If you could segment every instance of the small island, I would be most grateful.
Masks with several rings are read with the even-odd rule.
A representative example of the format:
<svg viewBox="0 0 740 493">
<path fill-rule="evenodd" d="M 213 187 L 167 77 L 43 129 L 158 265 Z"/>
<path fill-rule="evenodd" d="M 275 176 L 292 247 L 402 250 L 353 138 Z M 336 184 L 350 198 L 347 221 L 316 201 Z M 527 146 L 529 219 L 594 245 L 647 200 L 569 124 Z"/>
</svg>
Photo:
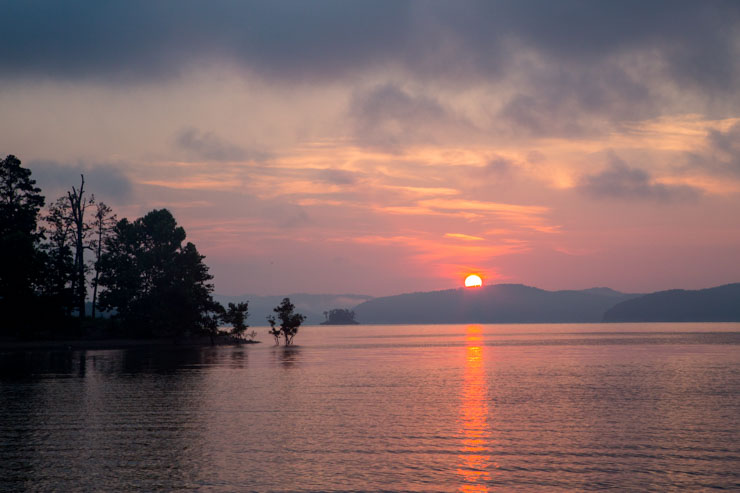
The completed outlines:
<svg viewBox="0 0 740 493">
<path fill-rule="evenodd" d="M 360 323 L 355 318 L 355 313 L 353 310 L 345 309 L 331 309 L 331 310 L 323 312 L 326 320 L 320 324 L 323 325 L 357 325 Z"/>
</svg>

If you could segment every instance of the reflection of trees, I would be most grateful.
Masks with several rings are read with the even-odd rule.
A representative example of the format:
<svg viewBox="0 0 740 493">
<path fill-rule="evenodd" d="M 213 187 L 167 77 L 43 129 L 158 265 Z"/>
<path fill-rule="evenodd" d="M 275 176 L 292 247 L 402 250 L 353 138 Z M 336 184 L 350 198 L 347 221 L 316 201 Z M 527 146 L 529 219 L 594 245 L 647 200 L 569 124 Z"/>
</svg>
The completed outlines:
<svg viewBox="0 0 740 493">
<path fill-rule="evenodd" d="M 461 411 L 460 415 L 462 442 L 459 471 L 462 481 L 460 491 L 488 491 L 486 484 L 490 479 L 490 474 L 488 470 L 492 462 L 489 451 L 488 436 L 488 405 L 487 398 L 488 390 L 483 359 L 483 349 L 481 343 L 481 327 L 477 325 L 472 325 L 467 328 L 466 343 L 466 361 L 463 379 Z"/>
<path fill-rule="evenodd" d="M 273 351 L 273 356 L 282 366 L 287 368 L 294 367 L 300 360 L 300 349 L 294 346 L 285 346 L 281 347 L 275 347 Z"/>
<path fill-rule="evenodd" d="M 218 352 L 200 348 L 148 348 L 139 350 L 71 352 L 37 352 L 30 356 L 13 356 L 14 364 L 24 364 L 28 372 L 23 376 L 2 375 L 0 401 L 0 491 L 20 491 L 27 489 L 38 491 L 88 491 L 155 490 L 174 491 L 191 489 L 193 478 L 207 476 L 211 466 L 201 449 L 209 418 L 203 411 L 205 395 L 204 390 L 206 372 L 200 370 Z M 224 351 L 223 358 L 231 356 Z"/>
</svg>

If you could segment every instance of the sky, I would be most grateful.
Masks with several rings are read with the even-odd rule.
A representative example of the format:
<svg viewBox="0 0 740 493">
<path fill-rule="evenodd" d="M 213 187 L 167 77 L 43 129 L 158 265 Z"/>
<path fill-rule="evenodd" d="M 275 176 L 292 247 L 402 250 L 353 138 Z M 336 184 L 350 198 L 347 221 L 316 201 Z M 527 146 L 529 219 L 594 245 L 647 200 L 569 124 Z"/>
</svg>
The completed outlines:
<svg viewBox="0 0 740 493">
<path fill-rule="evenodd" d="M 459 287 L 468 273 L 478 273 L 486 283 L 522 283 L 547 289 L 578 289 L 603 286 L 630 292 L 703 288 L 740 280 L 740 1 L 484 1 L 480 2 L 328 1 L 16 1 L 0 0 L 4 36 L 0 48 L 0 155 L 18 155 L 51 201 L 85 176 L 88 188 L 121 217 L 136 218 L 155 208 L 168 208 L 206 259 L 220 294 L 355 293 L 376 296 Z"/>
</svg>

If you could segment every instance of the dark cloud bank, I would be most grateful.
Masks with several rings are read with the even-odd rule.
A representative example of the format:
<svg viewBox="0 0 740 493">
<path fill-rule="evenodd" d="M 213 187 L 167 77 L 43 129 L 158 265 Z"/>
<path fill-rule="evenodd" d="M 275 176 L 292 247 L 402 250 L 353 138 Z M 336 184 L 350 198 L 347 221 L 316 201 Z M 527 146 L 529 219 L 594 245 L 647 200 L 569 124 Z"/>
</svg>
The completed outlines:
<svg viewBox="0 0 740 493">
<path fill-rule="evenodd" d="M 733 0 L 667 0 L 653 1 L 515 0 L 454 2 L 385 0 L 260 1 L 220 0 L 205 2 L 195 0 L 102 2 L 96 0 L 44 1 L 0 1 L 4 42 L 0 44 L 0 80 L 90 80 L 105 84 L 156 83 L 193 69 L 206 71 L 222 61 L 280 86 L 342 81 L 356 87 L 349 110 L 358 144 L 395 151 L 412 142 L 433 142 L 453 128 L 467 128 L 466 133 L 492 133 L 506 137 L 585 137 L 613 130 L 613 125 L 660 116 L 672 105 L 668 113 L 700 113 L 712 118 L 732 116 L 740 101 L 736 88 L 740 86 L 740 2 Z M 490 114 L 492 128 L 477 129 L 451 108 L 435 89 L 462 91 L 477 87 L 493 87 L 502 80 L 515 87 Z M 194 157 L 222 161 L 256 158 L 250 152 L 194 129 L 186 129 L 177 136 L 177 144 Z M 386 80 L 367 88 L 367 75 Z M 410 87 L 398 81 L 414 81 Z"/>
<path fill-rule="evenodd" d="M 227 59 L 271 77 L 332 79 L 353 72 L 396 64 L 424 78 L 466 79 L 498 77 L 511 67 L 513 51 L 528 49 L 560 65 L 565 73 L 601 64 L 610 58 L 633 53 L 657 53 L 665 73 L 682 85 L 698 86 L 716 91 L 734 91 L 738 81 L 738 25 L 740 18 L 740 3 L 732 0 L 703 2 L 678 0 L 601 2 L 576 0 L 433 2 L 323 0 L 315 2 L 293 1 L 254 2 L 230 0 L 204 2 L 188 0 L 165 2 L 130 0 L 125 2 L 75 1 L 2 1 L 4 43 L 0 44 L 0 72 L 4 78 L 20 76 L 65 77 L 149 78 L 177 74 L 182 66 L 213 58 Z"/>
</svg>

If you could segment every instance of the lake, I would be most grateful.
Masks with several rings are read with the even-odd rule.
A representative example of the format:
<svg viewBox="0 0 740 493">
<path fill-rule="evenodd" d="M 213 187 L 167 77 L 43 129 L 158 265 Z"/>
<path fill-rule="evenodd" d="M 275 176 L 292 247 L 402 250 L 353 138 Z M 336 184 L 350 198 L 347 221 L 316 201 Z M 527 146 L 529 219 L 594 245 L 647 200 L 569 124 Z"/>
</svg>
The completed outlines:
<svg viewBox="0 0 740 493">
<path fill-rule="evenodd" d="M 302 326 L 292 348 L 275 347 L 265 328 L 257 328 L 264 343 L 239 347 L 191 347 L 0 354 L 0 491 L 365 491 L 564 491 L 608 489 L 646 491 L 740 489 L 740 324 L 569 324 L 557 325 Z"/>
</svg>

